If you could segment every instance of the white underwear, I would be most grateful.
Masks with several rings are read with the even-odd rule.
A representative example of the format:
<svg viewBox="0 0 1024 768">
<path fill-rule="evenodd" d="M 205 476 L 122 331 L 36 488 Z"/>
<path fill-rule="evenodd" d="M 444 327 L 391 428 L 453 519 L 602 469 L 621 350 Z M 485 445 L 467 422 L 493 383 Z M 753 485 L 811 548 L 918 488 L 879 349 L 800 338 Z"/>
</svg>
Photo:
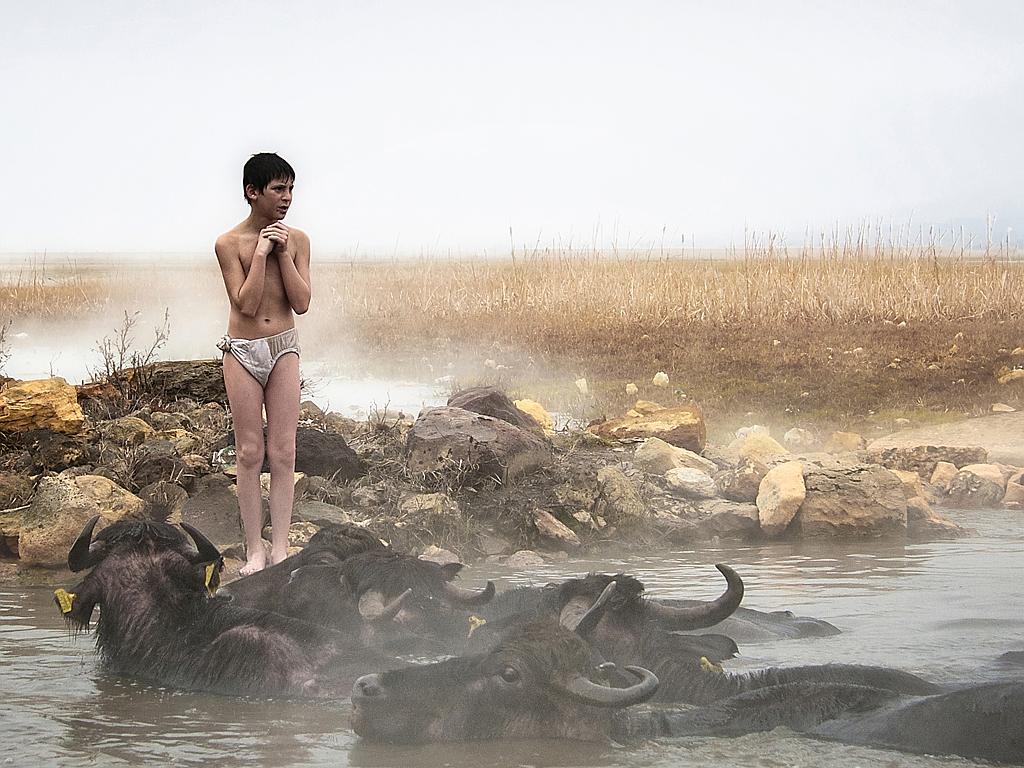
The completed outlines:
<svg viewBox="0 0 1024 768">
<path fill-rule="evenodd" d="M 300 351 L 295 328 L 291 328 L 277 334 L 254 339 L 233 338 L 228 335 L 223 336 L 216 345 L 221 351 L 231 353 L 248 372 L 265 388 L 276 362 L 285 354 L 292 352 L 299 356 Z"/>
</svg>

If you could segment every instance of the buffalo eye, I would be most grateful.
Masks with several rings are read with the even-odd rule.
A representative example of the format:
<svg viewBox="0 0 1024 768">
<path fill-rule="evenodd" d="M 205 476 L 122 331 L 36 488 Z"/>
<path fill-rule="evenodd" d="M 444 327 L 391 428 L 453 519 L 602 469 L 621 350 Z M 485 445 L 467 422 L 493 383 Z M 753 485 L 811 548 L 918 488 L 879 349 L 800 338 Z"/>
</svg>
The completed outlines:
<svg viewBox="0 0 1024 768">
<path fill-rule="evenodd" d="M 518 682 L 521 678 L 520 672 L 513 667 L 506 667 L 501 671 L 500 675 L 503 680 L 509 684 Z"/>
</svg>

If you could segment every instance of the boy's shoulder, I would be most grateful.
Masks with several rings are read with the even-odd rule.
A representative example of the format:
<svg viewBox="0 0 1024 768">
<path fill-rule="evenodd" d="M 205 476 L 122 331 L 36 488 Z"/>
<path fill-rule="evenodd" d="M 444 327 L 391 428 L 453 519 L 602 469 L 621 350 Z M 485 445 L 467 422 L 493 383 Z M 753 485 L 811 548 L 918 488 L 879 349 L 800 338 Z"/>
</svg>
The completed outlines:
<svg viewBox="0 0 1024 768">
<path fill-rule="evenodd" d="M 215 251 L 220 255 L 230 252 L 234 249 L 237 249 L 242 233 L 238 225 L 218 236 L 215 243 Z"/>
<path fill-rule="evenodd" d="M 308 235 L 302 230 L 296 227 L 288 226 L 289 236 L 297 236 L 298 239 L 304 241 L 308 243 L 309 239 Z"/>
</svg>

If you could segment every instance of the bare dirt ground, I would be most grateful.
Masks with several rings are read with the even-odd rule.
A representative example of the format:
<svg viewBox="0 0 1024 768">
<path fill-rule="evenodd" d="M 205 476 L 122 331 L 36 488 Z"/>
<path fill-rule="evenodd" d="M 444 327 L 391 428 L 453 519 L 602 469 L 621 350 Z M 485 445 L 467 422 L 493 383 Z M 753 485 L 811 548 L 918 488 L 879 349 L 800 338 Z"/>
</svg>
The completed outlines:
<svg viewBox="0 0 1024 768">
<path fill-rule="evenodd" d="M 952 423 L 937 424 L 903 430 L 878 439 L 869 445 L 869 450 L 896 447 L 911 447 L 921 445 L 952 446 L 980 446 L 988 451 L 990 461 L 999 462 L 1017 466 L 1024 466 L 1024 411 L 989 415 Z"/>
</svg>

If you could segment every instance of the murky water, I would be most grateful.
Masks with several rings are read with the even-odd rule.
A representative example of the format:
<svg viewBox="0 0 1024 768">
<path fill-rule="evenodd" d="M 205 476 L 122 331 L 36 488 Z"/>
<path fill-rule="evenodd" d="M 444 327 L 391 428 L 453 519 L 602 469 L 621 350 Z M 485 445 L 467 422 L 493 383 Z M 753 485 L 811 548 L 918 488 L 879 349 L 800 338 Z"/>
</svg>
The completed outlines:
<svg viewBox="0 0 1024 768">
<path fill-rule="evenodd" d="M 971 765 L 959 758 L 935 758 L 813 741 L 782 730 L 744 737 L 665 740 L 627 747 L 542 741 L 393 747 L 361 743 L 348 728 L 348 703 L 310 703 L 240 699 L 174 692 L 112 678 L 97 667 L 91 636 L 69 637 L 53 605 L 50 588 L 0 588 L 0 732 L 3 742 L 2 764 L 82 766 L 112 765 L 325 766 L 681 766 L 931 766 Z M 844 633 L 830 638 L 747 645 L 728 668 L 738 670 L 768 665 L 845 661 L 901 667 L 938 681 L 992 680 L 1024 673 L 994 662 L 1006 650 L 1024 650 L 1024 517 L 1016 512 L 956 513 L 957 521 L 977 528 L 977 536 L 959 540 L 906 545 L 891 543 L 730 545 L 693 551 L 674 550 L 629 560 L 575 561 L 518 572 L 494 567 L 472 569 L 473 578 L 493 577 L 506 587 L 595 570 L 629 570 L 644 578 L 652 595 L 712 597 L 722 589 L 721 579 L 710 563 L 731 562 L 747 581 L 747 606 L 768 610 L 784 608 L 833 621 Z"/>
</svg>

